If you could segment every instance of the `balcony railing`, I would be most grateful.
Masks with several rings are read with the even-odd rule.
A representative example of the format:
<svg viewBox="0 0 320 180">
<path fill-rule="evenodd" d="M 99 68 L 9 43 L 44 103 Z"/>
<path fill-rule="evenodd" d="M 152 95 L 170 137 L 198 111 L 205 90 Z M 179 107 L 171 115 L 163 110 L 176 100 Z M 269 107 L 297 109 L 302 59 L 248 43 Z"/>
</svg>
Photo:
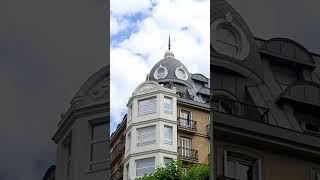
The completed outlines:
<svg viewBox="0 0 320 180">
<path fill-rule="evenodd" d="M 265 123 L 268 123 L 268 109 L 266 108 L 248 104 L 242 102 L 215 96 L 213 98 L 214 107 L 217 112 L 228 114 L 250 120 L 257 121 Z"/>
<path fill-rule="evenodd" d="M 122 180 L 123 178 L 123 168 L 120 167 L 120 168 L 113 173 L 112 172 L 111 179 L 114 180 Z"/>
<path fill-rule="evenodd" d="M 178 117 L 178 127 L 193 131 L 196 131 L 197 129 L 197 125 L 196 121 L 195 121 L 188 119 L 180 117 Z"/>
<path fill-rule="evenodd" d="M 114 159 L 119 155 L 123 154 L 125 146 L 124 148 L 124 142 L 120 141 L 113 149 L 111 152 L 111 161 L 112 163 Z"/>
<path fill-rule="evenodd" d="M 178 147 L 178 153 L 179 157 L 180 157 L 186 160 L 197 161 L 198 161 L 198 151 L 196 150 L 182 147 Z"/>
</svg>

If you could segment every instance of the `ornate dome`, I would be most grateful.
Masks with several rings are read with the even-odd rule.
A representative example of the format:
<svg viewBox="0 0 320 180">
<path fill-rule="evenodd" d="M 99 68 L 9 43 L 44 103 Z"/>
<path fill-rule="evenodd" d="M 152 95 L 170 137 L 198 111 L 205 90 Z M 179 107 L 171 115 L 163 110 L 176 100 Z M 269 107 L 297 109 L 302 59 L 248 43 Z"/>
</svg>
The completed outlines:
<svg viewBox="0 0 320 180">
<path fill-rule="evenodd" d="M 164 58 L 154 65 L 150 72 L 149 76 L 149 80 L 160 82 L 174 82 L 183 84 L 189 87 L 192 87 L 191 75 L 185 65 L 184 65 L 178 60 L 174 58 L 174 55 L 172 51 L 168 50 L 165 54 Z"/>
</svg>

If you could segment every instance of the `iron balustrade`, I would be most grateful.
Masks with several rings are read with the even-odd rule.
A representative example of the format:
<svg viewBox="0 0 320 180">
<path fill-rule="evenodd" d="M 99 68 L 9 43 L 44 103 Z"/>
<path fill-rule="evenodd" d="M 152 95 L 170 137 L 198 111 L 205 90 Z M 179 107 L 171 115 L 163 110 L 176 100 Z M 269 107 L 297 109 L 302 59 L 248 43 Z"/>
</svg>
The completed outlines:
<svg viewBox="0 0 320 180">
<path fill-rule="evenodd" d="M 198 159 L 198 151 L 193 149 L 181 147 L 178 147 L 178 155 L 183 158 L 197 161 Z"/>
<path fill-rule="evenodd" d="M 233 100 L 220 97 L 216 96 L 213 96 L 213 105 L 215 109 L 215 111 L 222 113 L 228 114 L 250 120 L 266 123 L 268 123 L 268 109 L 263 107 L 252 105 L 238 101 Z"/>
<path fill-rule="evenodd" d="M 122 141 L 120 141 L 113 149 L 111 152 L 111 161 L 113 161 L 118 155 L 123 153 L 124 151 L 125 145 L 124 147 L 124 142 Z"/>
<path fill-rule="evenodd" d="M 178 126 L 183 128 L 195 131 L 197 130 L 197 125 L 196 121 L 193 120 L 180 117 L 178 117 Z"/>
</svg>

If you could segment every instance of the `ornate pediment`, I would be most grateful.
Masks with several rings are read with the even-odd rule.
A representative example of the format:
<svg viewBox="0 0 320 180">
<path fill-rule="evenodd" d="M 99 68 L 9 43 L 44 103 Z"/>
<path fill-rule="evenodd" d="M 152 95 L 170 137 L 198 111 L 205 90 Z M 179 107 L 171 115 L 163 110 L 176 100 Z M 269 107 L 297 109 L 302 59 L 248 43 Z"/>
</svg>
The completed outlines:
<svg viewBox="0 0 320 180">
<path fill-rule="evenodd" d="M 143 83 L 137 87 L 133 93 L 133 95 L 142 94 L 153 91 L 157 90 L 161 87 L 157 82 L 153 81 L 147 81 Z"/>
</svg>

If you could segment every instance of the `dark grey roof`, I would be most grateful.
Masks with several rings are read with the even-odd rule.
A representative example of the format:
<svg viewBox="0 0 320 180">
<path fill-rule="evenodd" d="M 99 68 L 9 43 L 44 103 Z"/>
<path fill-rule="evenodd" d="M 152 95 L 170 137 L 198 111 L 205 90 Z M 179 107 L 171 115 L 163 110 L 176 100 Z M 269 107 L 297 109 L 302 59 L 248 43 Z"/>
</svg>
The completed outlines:
<svg viewBox="0 0 320 180">
<path fill-rule="evenodd" d="M 182 64 L 179 60 L 169 57 L 166 58 L 161 60 L 153 66 L 153 67 L 150 72 L 149 77 L 150 75 L 150 80 L 160 82 L 177 82 L 183 84 L 187 86 L 192 87 L 191 75 L 185 65 Z M 154 74 L 155 70 L 161 65 L 166 68 L 167 68 L 168 73 L 166 77 L 162 79 L 157 80 L 154 78 Z M 186 71 L 188 75 L 188 79 L 185 81 L 177 78 L 175 74 L 175 72 L 176 68 L 180 67 L 181 65 L 185 71 L 186 69 Z"/>
</svg>

